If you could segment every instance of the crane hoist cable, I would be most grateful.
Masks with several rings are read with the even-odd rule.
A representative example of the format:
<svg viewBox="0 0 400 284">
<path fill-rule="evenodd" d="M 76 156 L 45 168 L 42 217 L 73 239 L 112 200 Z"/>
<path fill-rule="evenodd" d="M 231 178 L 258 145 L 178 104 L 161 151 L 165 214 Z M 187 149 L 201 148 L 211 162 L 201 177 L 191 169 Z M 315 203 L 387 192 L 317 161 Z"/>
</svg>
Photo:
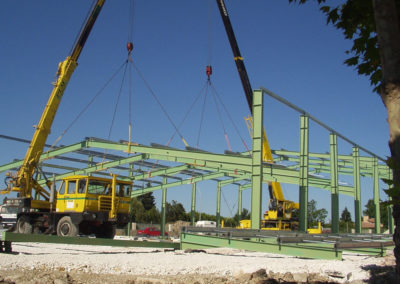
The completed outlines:
<svg viewBox="0 0 400 284">
<path fill-rule="evenodd" d="M 231 116 L 230 113 L 220 97 L 214 85 L 211 81 L 211 87 L 213 90 L 216 96 L 216 97 L 222 106 L 229 119 L 234 127 L 235 130 L 237 134 L 240 138 L 247 151 L 251 156 L 251 151 L 244 139 L 240 133 L 237 126 Z"/>
<path fill-rule="evenodd" d="M 122 93 L 123 87 L 125 81 L 127 68 L 128 64 L 125 64 L 125 66 L 122 79 L 120 86 L 119 92 L 117 98 L 116 104 L 115 105 L 112 119 L 107 139 L 110 139 L 111 137 L 111 135 L 117 112 L 118 107 Z"/>
<path fill-rule="evenodd" d="M 191 111 L 193 110 L 195 105 L 200 98 L 204 90 L 207 86 L 208 82 L 205 82 L 205 83 L 195 98 L 195 99 L 191 105 L 188 109 L 183 118 L 181 122 L 179 123 L 178 128 L 179 130 L 183 124 L 186 120 Z M 168 141 L 167 145 L 168 147 L 177 133 L 176 131 L 175 131 Z"/>
<path fill-rule="evenodd" d="M 219 118 L 224 132 L 225 138 L 227 142 L 229 150 L 230 151 L 232 151 L 232 149 L 229 137 L 227 132 L 226 129 L 225 125 L 223 121 L 221 112 L 216 96 L 215 92 L 210 92 L 212 93 L 212 97 L 216 106 L 217 111 L 218 115 Z"/>
<path fill-rule="evenodd" d="M 201 114 L 200 123 L 198 132 L 197 141 L 196 147 L 199 148 L 199 144 L 200 140 L 201 132 L 204 119 L 205 110 L 207 99 L 208 92 L 208 88 L 209 84 L 208 83 L 210 80 L 210 78 L 208 78 L 207 86 L 205 90 L 203 104 Z"/>
<path fill-rule="evenodd" d="M 134 0 L 131 0 L 130 3 L 129 14 L 128 35 L 127 39 L 128 61 L 131 62 L 133 61 L 132 56 L 132 52 L 134 47 L 133 42 L 134 32 L 135 8 L 135 4 Z M 132 64 L 129 64 L 129 98 L 128 107 L 129 111 L 128 116 L 129 123 L 128 140 L 129 141 L 128 146 L 128 152 L 130 152 L 131 145 L 132 141 L 132 106 L 133 98 L 132 100 L 133 94 L 133 79 Z"/>
<path fill-rule="evenodd" d="M 175 130 L 180 137 L 185 146 L 189 146 L 184 137 L 181 133 L 176 125 L 161 102 L 153 90 L 148 82 L 145 78 L 143 74 L 136 65 L 134 60 L 131 61 L 136 71 L 143 81 L 145 85 L 148 89 L 150 93 L 157 103 Z"/>
<path fill-rule="evenodd" d="M 127 63 L 127 61 L 124 61 L 112 75 L 100 89 L 92 98 L 87 105 L 83 107 L 83 109 L 79 112 L 68 126 L 56 140 L 51 146 L 48 151 L 49 151 L 55 148 L 56 146 L 66 134 L 75 124 L 80 118 L 88 109 L 103 92 L 110 83 L 112 82 L 122 69 Z"/>
</svg>

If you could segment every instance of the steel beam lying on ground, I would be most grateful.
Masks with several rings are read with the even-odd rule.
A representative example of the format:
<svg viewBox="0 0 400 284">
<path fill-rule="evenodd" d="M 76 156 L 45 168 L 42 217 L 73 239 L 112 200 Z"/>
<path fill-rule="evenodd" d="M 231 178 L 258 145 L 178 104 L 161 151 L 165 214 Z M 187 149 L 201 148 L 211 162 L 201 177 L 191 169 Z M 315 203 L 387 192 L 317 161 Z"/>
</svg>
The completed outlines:
<svg viewBox="0 0 400 284">
<path fill-rule="evenodd" d="M 77 237 L 62 237 L 50 235 L 36 234 L 20 234 L 8 232 L 3 232 L 2 237 L 2 241 L 21 242 L 28 242 L 51 243 L 65 244 L 84 245 L 111 246 L 126 247 L 139 247 L 162 248 L 179 249 L 180 245 L 179 243 L 168 242 L 164 241 L 145 241 L 123 240 L 105 239 L 99 238 Z"/>
<path fill-rule="evenodd" d="M 298 257 L 320 259 L 333 259 L 342 260 L 342 251 L 335 248 L 334 244 L 309 243 L 299 244 L 284 244 L 276 243 L 276 241 L 271 239 L 257 238 L 253 238 L 248 240 L 224 237 L 200 235 L 182 232 L 181 237 L 181 249 L 198 249 L 223 247 L 270 253 L 289 255 Z"/>
<path fill-rule="evenodd" d="M 341 255 L 343 251 L 347 251 L 376 256 L 385 256 L 387 249 L 391 249 L 394 245 L 390 235 L 377 234 L 373 235 L 369 234 L 335 234 L 313 235 L 305 233 L 290 231 L 257 230 L 247 229 L 217 228 L 185 227 L 182 232 L 181 240 L 182 244 L 182 248 L 199 248 L 226 247 L 281 254 L 310 258 L 325 259 L 341 259 Z"/>
</svg>

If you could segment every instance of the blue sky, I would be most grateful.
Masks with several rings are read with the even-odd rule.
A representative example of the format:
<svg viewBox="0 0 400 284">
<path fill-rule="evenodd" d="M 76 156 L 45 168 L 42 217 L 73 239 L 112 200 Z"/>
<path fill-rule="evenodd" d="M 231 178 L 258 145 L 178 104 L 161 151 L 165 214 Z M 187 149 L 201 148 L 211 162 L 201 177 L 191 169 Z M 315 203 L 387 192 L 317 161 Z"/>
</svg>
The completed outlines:
<svg viewBox="0 0 400 284">
<path fill-rule="evenodd" d="M 299 106 L 352 140 L 383 157 L 389 155 L 387 141 L 389 136 L 386 111 L 378 95 L 374 94 L 367 78 L 358 76 L 355 70 L 342 64 L 346 57 L 345 51 L 351 47 L 351 42 L 345 40 L 341 32 L 326 24 L 326 19 L 315 3 L 300 6 L 290 5 L 286 1 L 226 0 L 228 10 L 253 88 L 265 87 Z M 133 29 L 134 57 L 136 65 L 175 123 L 179 123 L 206 81 L 205 66 L 211 64 L 213 68 L 212 82 L 229 111 L 239 131 L 239 137 L 229 120 L 224 121 L 234 151 L 245 151 L 240 136 L 251 146 L 251 142 L 243 117 L 249 113 L 229 44 L 214 0 L 193 1 L 174 0 L 170 1 L 136 0 Z M 3 0 L 0 12 L 0 59 L 3 67 L 0 85 L 2 104 L 0 134 L 30 139 L 50 94 L 58 64 L 68 55 L 92 1 L 73 0 L 69 1 L 49 0 L 36 1 L 20 0 Z M 53 143 L 82 109 L 127 58 L 126 45 L 129 33 L 129 0 L 107 1 L 87 42 L 59 109 L 48 142 Z M 138 74 L 133 71 L 133 141 L 147 145 L 154 141 L 164 145 L 175 131 L 168 121 Z M 121 73 L 65 136 L 60 144 L 68 145 L 82 140 L 88 136 L 107 138 L 122 78 Z M 195 147 L 198 140 L 200 148 L 221 153 L 227 148 L 221 123 L 211 97 L 208 97 L 201 134 L 198 139 L 202 104 L 198 102 L 180 131 L 191 145 Z M 299 114 L 267 97 L 265 103 L 265 123 L 272 149 L 299 150 Z M 124 87 L 111 136 L 111 140 L 128 139 L 129 108 L 127 87 Z M 199 184 L 198 207 L 201 211 L 216 212 L 216 183 Z M 0 164 L 5 164 L 16 158 L 23 158 L 28 145 L 0 140 L 1 151 Z M 312 124 L 310 140 L 310 152 L 329 152 L 329 133 Z M 226 188 L 221 213 L 226 216 L 236 209 L 237 194 L 235 188 Z M 190 188 L 169 189 L 168 199 L 181 201 L 186 208 L 190 208 Z M 330 208 L 329 193 L 313 188 L 309 197 L 316 199 L 319 207 Z M 363 204 L 371 197 L 372 187 L 366 180 L 363 192 Z M 284 190 L 289 199 L 298 200 L 297 188 L 288 187 Z M 350 154 L 351 146 L 339 141 L 339 153 Z M 346 206 L 352 210 L 352 199 L 341 196 L 341 210 Z M 181 149 L 185 145 L 177 138 L 170 144 Z M 249 193 L 245 193 L 244 207 L 250 208 Z M 161 193 L 155 193 L 158 201 Z M 266 208 L 268 196 L 264 196 Z"/>
</svg>

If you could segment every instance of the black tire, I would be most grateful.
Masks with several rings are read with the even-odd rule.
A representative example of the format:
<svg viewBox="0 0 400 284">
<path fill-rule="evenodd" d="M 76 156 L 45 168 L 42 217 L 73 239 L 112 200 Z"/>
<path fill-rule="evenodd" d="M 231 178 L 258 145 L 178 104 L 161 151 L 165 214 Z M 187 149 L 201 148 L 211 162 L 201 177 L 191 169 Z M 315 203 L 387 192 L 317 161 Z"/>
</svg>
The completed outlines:
<svg viewBox="0 0 400 284">
<path fill-rule="evenodd" d="M 115 225 L 111 223 L 103 223 L 98 229 L 97 233 L 96 234 L 96 238 L 100 238 L 113 239 L 115 235 L 116 231 L 116 225 Z"/>
<path fill-rule="evenodd" d="M 30 224 L 30 219 L 26 216 L 20 216 L 17 221 L 16 227 L 16 231 L 19 233 L 24 234 L 31 234 L 32 232 L 32 224 Z"/>
<path fill-rule="evenodd" d="M 78 227 L 74 224 L 73 224 L 71 219 L 70 216 L 63 216 L 59 221 L 57 225 L 57 235 L 59 236 L 63 236 L 74 237 L 78 235 Z"/>
</svg>

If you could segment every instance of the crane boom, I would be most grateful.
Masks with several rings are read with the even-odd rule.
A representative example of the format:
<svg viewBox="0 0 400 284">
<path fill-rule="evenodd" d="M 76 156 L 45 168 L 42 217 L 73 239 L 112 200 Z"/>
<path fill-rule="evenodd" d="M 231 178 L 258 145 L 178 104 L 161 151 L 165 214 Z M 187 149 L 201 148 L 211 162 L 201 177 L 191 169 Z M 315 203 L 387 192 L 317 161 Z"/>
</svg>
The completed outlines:
<svg viewBox="0 0 400 284">
<path fill-rule="evenodd" d="M 237 42 L 226 6 L 224 0 L 216 0 L 221 15 L 234 57 L 236 65 L 242 84 L 250 111 L 251 114 L 253 114 L 253 91 L 245 66 L 243 57 L 241 55 L 239 47 Z M 273 182 L 269 184 L 269 192 L 272 200 L 276 200 L 279 204 L 280 202 L 284 208 L 290 210 L 299 208 L 299 204 L 285 199 L 282 187 L 279 182 Z M 263 132 L 263 160 L 267 162 L 273 163 L 274 161 L 272 153 L 266 132 L 264 127 Z M 253 130 L 253 119 L 251 115 L 246 119 L 249 129 Z"/>
<path fill-rule="evenodd" d="M 233 29 L 227 9 L 224 0 L 217 0 L 218 7 L 224 24 L 225 28 L 232 50 L 237 68 L 242 84 L 246 97 L 247 101 L 251 114 L 253 114 L 253 108 L 252 110 L 253 102 L 253 92 L 245 66 L 243 57 L 241 55 L 240 51 Z"/>
<path fill-rule="evenodd" d="M 93 7 L 91 12 L 70 55 L 64 61 L 59 64 L 56 82 L 54 83 L 54 88 L 38 124 L 29 148 L 26 155 L 22 166 L 19 171 L 17 176 L 14 180 L 12 186 L 12 190 L 19 191 L 21 196 L 23 197 L 32 198 L 32 189 L 34 189 L 48 201 L 49 195 L 47 190 L 42 187 L 34 180 L 34 176 L 47 139 L 50 133 L 52 124 L 62 98 L 66 88 L 74 71 L 78 64 L 78 59 L 96 20 L 106 0 L 98 0 Z"/>
</svg>

